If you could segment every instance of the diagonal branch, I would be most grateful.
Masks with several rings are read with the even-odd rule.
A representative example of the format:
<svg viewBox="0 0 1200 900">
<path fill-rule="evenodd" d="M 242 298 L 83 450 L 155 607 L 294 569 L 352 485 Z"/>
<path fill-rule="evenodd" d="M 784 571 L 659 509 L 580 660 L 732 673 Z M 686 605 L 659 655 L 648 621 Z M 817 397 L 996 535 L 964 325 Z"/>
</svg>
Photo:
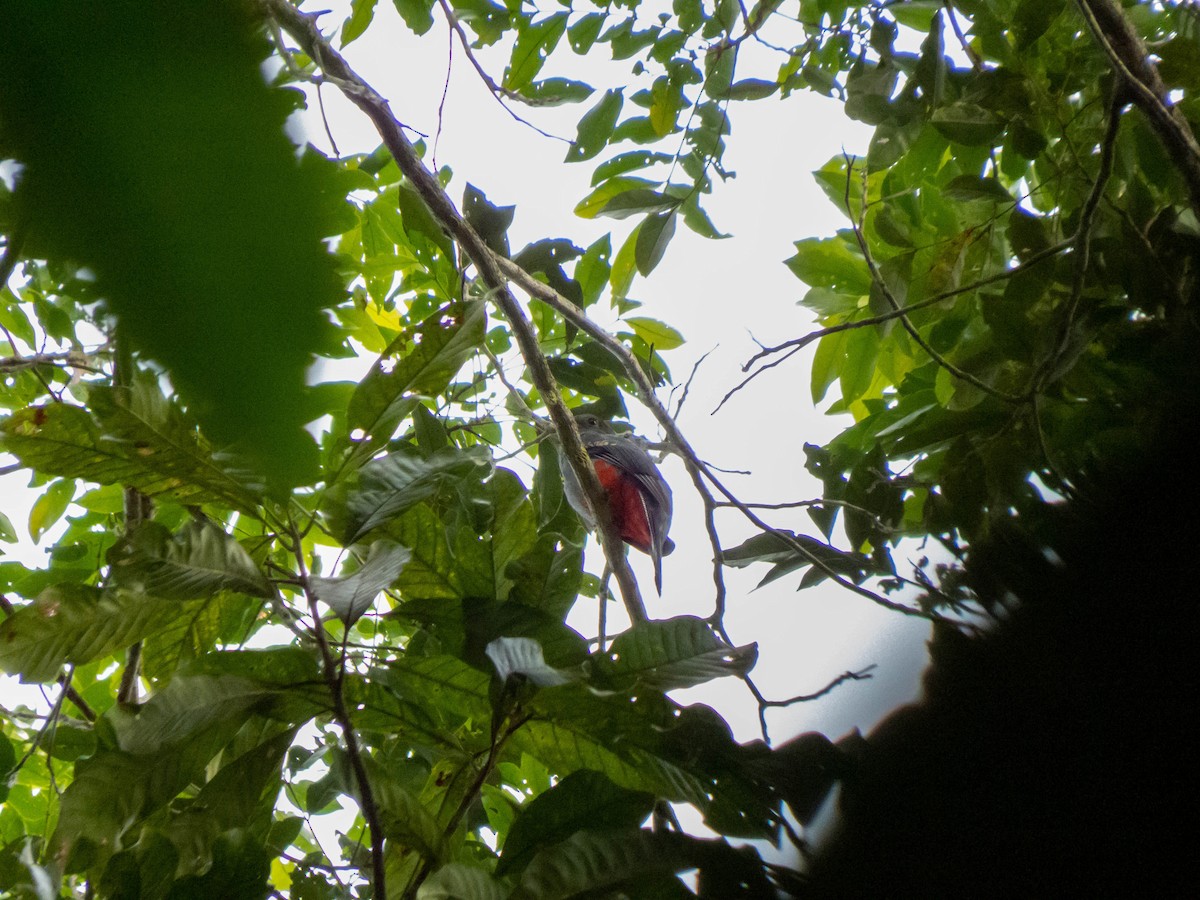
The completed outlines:
<svg viewBox="0 0 1200 900">
<path fill-rule="evenodd" d="M 1119 5 L 1113 0 L 1076 0 L 1076 4 L 1095 39 L 1109 59 L 1123 87 L 1128 91 L 1128 98 L 1144 113 L 1188 185 L 1193 210 L 1200 216 L 1200 145 L 1181 111 L 1169 102 L 1167 89 L 1149 55 L 1148 49 Z"/>
<path fill-rule="evenodd" d="M 362 79 L 320 33 L 312 16 L 304 15 L 284 0 L 259 0 L 264 12 L 279 23 L 344 93 L 371 120 L 401 170 L 443 229 L 452 237 L 479 272 L 479 276 L 512 329 L 533 382 L 541 394 L 560 437 L 566 455 L 597 517 L 602 549 L 617 578 L 629 617 L 636 623 L 648 617 L 613 520 L 606 497 L 582 443 L 573 417 L 566 406 L 529 320 L 510 288 L 498 257 L 459 212 L 434 175 L 425 167 L 384 98 Z"/>
<path fill-rule="evenodd" d="M 578 306 L 510 260 L 491 250 L 460 214 L 433 174 L 424 167 L 385 99 L 359 77 L 318 31 L 314 18 L 301 13 L 284 0 L 258 0 L 267 14 L 275 18 L 355 105 L 371 119 L 405 177 L 409 179 L 433 215 L 477 269 L 481 279 L 510 324 L 534 382 L 546 404 L 568 458 L 599 520 L 602 548 L 620 586 L 627 611 L 635 623 L 647 617 L 603 491 L 583 447 L 573 418 L 564 403 L 528 319 L 508 286 L 510 280 L 530 297 L 546 304 L 614 355 L 634 385 L 641 402 L 651 411 L 682 458 L 695 487 L 707 507 L 717 504 L 708 483 L 761 531 L 774 535 L 810 562 L 813 567 L 844 588 L 898 613 L 934 620 L 949 620 L 893 601 L 847 579 L 790 534 L 771 526 L 738 499 L 701 459 L 657 396 L 647 374 L 627 347 L 587 317 Z M 719 623 L 723 611 L 722 549 L 711 518 L 708 527 L 714 554 L 714 578 L 719 596 L 713 619 Z"/>
</svg>

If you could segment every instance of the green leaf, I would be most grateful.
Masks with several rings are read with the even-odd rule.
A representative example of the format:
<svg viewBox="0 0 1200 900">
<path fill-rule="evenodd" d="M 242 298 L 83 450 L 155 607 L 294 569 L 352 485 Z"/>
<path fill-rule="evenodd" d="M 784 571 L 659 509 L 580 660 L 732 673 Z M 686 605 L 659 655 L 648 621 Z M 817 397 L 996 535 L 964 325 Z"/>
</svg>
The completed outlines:
<svg viewBox="0 0 1200 900">
<path fill-rule="evenodd" d="M 726 92 L 726 97 L 731 100 L 760 100 L 772 95 L 779 90 L 780 85 L 774 81 L 750 78 L 733 83 Z"/>
<path fill-rule="evenodd" d="M 971 146 L 980 146 L 989 144 L 1003 131 L 1003 123 L 996 114 L 985 108 L 966 101 L 959 101 L 933 110 L 930 120 L 939 133 L 955 143 Z"/>
<path fill-rule="evenodd" d="M 534 639 L 523 637 L 500 637 L 490 642 L 487 646 L 485 652 L 494 665 L 500 680 L 505 682 L 513 675 L 523 676 L 539 687 L 552 687 L 568 683 L 571 679 L 570 675 L 548 665 L 545 661 L 540 644 Z"/>
<path fill-rule="evenodd" d="M 568 40 L 574 52 L 578 54 L 585 54 L 590 50 L 598 37 L 605 21 L 606 17 L 605 13 L 593 12 L 585 15 L 568 29 Z"/>
<path fill-rule="evenodd" d="M 514 900 L 531 900 L 535 898 L 568 897 L 628 883 L 637 883 L 653 877 L 697 867 L 692 845 L 696 839 L 673 832 L 658 833 L 635 829 L 579 831 L 556 845 L 542 849 L 527 866 L 513 895 Z"/>
<path fill-rule="evenodd" d="M 103 590 L 83 585 L 65 584 L 45 589 L 32 603 L 19 609 L 0 625 L 0 668 L 11 674 L 20 674 L 25 681 L 51 682 L 65 663 L 80 665 L 107 656 L 161 630 L 189 610 L 186 605 L 119 590 Z"/>
<path fill-rule="evenodd" d="M 623 152 L 599 165 L 594 169 L 591 182 L 594 186 L 620 175 L 657 164 L 670 163 L 673 158 L 668 154 L 645 150 Z"/>
<path fill-rule="evenodd" d="M 595 89 L 586 83 L 565 78 L 556 77 L 534 82 L 522 90 L 523 96 L 527 97 L 541 107 L 551 107 L 565 104 L 582 102 L 592 95 Z"/>
<path fill-rule="evenodd" d="M 403 658 L 387 662 L 387 683 L 403 697 L 419 698 L 421 704 L 461 716 L 480 718 L 486 722 L 490 717 L 489 688 L 490 676 L 457 659 L 447 656 L 420 658 L 407 653 Z"/>
<path fill-rule="evenodd" d="M 983 178 L 972 175 L 961 175 L 954 178 L 943 187 L 943 195 L 953 200 L 968 202 L 973 201 L 982 201 L 1014 203 L 1015 199 L 996 178 Z"/>
<path fill-rule="evenodd" d="M 635 251 L 635 257 L 639 273 L 644 277 L 649 275 L 660 262 L 675 231 L 676 214 L 674 210 L 668 212 L 650 214 L 640 227 Z"/>
<path fill-rule="evenodd" d="M 665 196 L 656 191 L 642 188 L 635 188 L 618 194 L 607 201 L 599 211 L 599 215 L 622 219 L 638 214 L 663 212 L 676 209 L 680 202 L 674 198 Z"/>
<path fill-rule="evenodd" d="M 217 503 L 256 516 L 261 500 L 256 487 L 242 480 L 242 471 L 211 451 L 195 433 L 185 434 L 175 421 L 148 418 L 145 410 L 108 407 L 103 389 L 93 388 L 92 403 L 105 426 L 103 430 L 85 409 L 64 403 L 20 410 L 0 423 L 0 442 L 25 465 L 38 471 L 105 484 L 121 484 L 135 487 L 151 497 L 167 495 L 183 504 Z"/>
<path fill-rule="evenodd" d="M 296 736 L 295 728 L 288 728 L 251 748 L 225 764 L 203 787 L 196 797 L 196 806 L 211 813 L 223 829 L 247 827 L 270 820 L 270 815 L 281 787 L 282 764 L 286 753 Z"/>
<path fill-rule="evenodd" d="M 569 13 L 559 12 L 548 16 L 537 22 L 518 28 L 518 36 L 513 48 L 511 59 L 504 76 L 502 87 L 511 91 L 519 91 L 527 87 L 541 69 L 548 55 L 552 52 L 566 30 Z"/>
<path fill-rule="evenodd" d="M 507 230 L 511 224 L 515 215 L 515 206 L 496 206 L 488 201 L 486 195 L 469 183 L 465 186 L 462 207 L 463 215 L 488 246 L 497 253 L 506 256 L 510 255 L 507 237 Z"/>
<path fill-rule="evenodd" d="M 601 214 L 609 202 L 619 195 L 633 190 L 652 189 L 658 183 L 646 179 L 629 176 L 616 176 L 600 184 L 574 208 L 575 214 L 583 218 L 593 218 Z"/>
<path fill-rule="evenodd" d="M 16 543 L 19 539 L 14 527 L 11 521 L 6 514 L 0 511 L 0 541 L 7 543 Z"/>
<path fill-rule="evenodd" d="M 341 47 L 345 47 L 364 33 L 371 23 L 374 16 L 377 0 L 352 0 L 351 7 L 351 13 L 343 23 L 341 35 Z"/>
<path fill-rule="evenodd" d="M 892 574 L 887 570 L 882 571 L 872 560 L 861 554 L 844 551 L 806 535 L 784 532 L 791 540 L 786 540 L 778 535 L 767 533 L 757 535 L 723 553 L 721 562 L 732 567 L 743 568 L 758 562 L 772 563 L 772 568 L 760 583 L 760 587 L 788 574 L 814 565 L 814 560 L 818 560 L 830 569 L 856 583 L 861 582 L 869 573 Z M 818 568 L 819 578 L 827 577 Z M 792 542 L 799 545 L 801 549 L 797 549 Z"/>
<path fill-rule="evenodd" d="M 134 714 L 120 717 L 114 724 L 119 748 L 125 752 L 143 756 L 161 752 L 164 747 L 187 740 L 190 736 L 219 722 L 240 719 L 251 710 L 281 692 L 281 687 L 234 675 L 195 675 L 180 673 Z"/>
<path fill-rule="evenodd" d="M 394 5 L 409 29 L 416 35 L 422 35 L 428 32 L 433 23 L 432 9 L 436 0 L 393 0 Z"/>
<path fill-rule="evenodd" d="M 4 733 L 0 731 L 0 772 L 2 776 L 0 780 L 0 803 L 6 799 L 10 791 L 9 776 L 16 763 L 16 753 L 11 741 Z"/>
<path fill-rule="evenodd" d="M 705 784 L 710 776 L 696 760 L 663 748 L 659 740 L 646 740 L 652 732 L 677 725 L 660 694 L 639 695 L 634 701 L 627 697 L 596 697 L 580 685 L 570 685 L 537 693 L 534 703 L 542 715 L 521 727 L 512 739 L 514 748 L 527 752 L 555 771 L 565 774 L 584 767 L 603 773 L 616 783 L 632 790 L 643 790 L 667 799 L 690 802 L 705 810 L 712 802 Z"/>
<path fill-rule="evenodd" d="M 622 788 L 600 773 L 585 768 L 568 775 L 557 784 L 522 807 L 507 837 L 497 869 L 497 875 L 520 872 L 539 849 L 553 846 L 581 830 L 637 828 L 650 814 L 656 801 L 652 794 Z"/>
<path fill-rule="evenodd" d="M 423 238 L 431 246 L 440 249 L 444 262 L 454 265 L 456 257 L 454 242 L 441 227 L 415 189 L 405 183 L 397 186 L 395 190 L 396 204 L 400 211 L 404 231 L 411 237 Z"/>
<path fill-rule="evenodd" d="M 639 683 L 664 692 L 698 685 L 719 677 L 746 674 L 757 660 L 757 644 L 733 647 L 721 640 L 704 620 L 688 615 L 665 620 L 656 620 L 639 624 L 615 638 L 608 655 L 593 658 L 594 671 L 605 685 L 627 687 Z"/>
<path fill-rule="evenodd" d="M 142 668 L 146 677 L 163 686 L 181 666 L 211 652 L 222 635 L 228 633 L 231 623 L 242 627 L 243 632 L 246 618 L 259 608 L 261 602 L 240 594 L 222 593 L 204 602 L 188 603 L 186 612 L 144 642 L 142 654 Z"/>
<path fill-rule="evenodd" d="M 326 496 L 325 510 L 334 530 L 346 544 L 354 543 L 373 530 L 386 524 L 439 490 L 442 485 L 471 477 L 482 478 L 491 467 L 490 455 L 485 447 L 478 446 L 467 450 L 448 448 L 426 458 L 411 450 L 398 451 L 365 465 L 350 482 L 339 485 Z"/>
<path fill-rule="evenodd" d="M 214 439 L 237 446 L 279 490 L 307 482 L 317 462 L 316 446 L 303 428 L 299 404 L 310 359 L 329 335 L 323 308 L 336 303 L 342 290 L 323 240 L 332 210 L 345 202 L 330 178 L 333 166 L 300 165 L 283 127 L 292 107 L 288 94 L 264 80 L 261 22 L 225 3 L 218 9 L 147 7 L 130 0 L 117 0 L 91 11 L 65 1 L 13 9 L 5 31 L 9 38 L 0 65 L 0 104 L 5 110 L 5 153 L 23 165 L 17 196 L 29 224 L 27 255 L 86 266 L 129 343 L 164 365 L 174 384 Z"/>
<path fill-rule="evenodd" d="M 355 391 L 349 406 L 349 427 L 363 430 L 369 438 L 360 449 L 361 453 L 371 452 L 392 436 L 400 422 L 412 411 L 418 396 L 434 396 L 444 390 L 461 367 L 482 345 L 486 327 L 486 316 L 483 302 L 472 301 L 465 304 L 450 304 L 422 321 L 411 334 L 402 334 L 373 366 Z M 392 356 L 400 357 L 393 364 Z"/>
<path fill-rule="evenodd" d="M 583 552 L 582 547 L 567 540 L 560 540 L 559 535 L 551 533 L 539 536 L 537 543 L 526 555 L 514 560 L 506 569 L 506 574 L 513 582 L 510 599 L 545 612 L 557 620 L 562 619 L 574 603 L 578 595 L 583 575 L 582 570 Z M 574 521 L 576 529 L 580 528 L 577 517 Z"/>
<path fill-rule="evenodd" d="M 615 127 L 623 105 L 623 96 L 620 89 L 610 89 L 579 121 L 576 138 L 566 156 L 566 162 L 578 162 L 596 157 L 608 142 Z"/>
<path fill-rule="evenodd" d="M 843 294 L 855 296 L 869 294 L 872 279 L 859 249 L 840 237 L 821 239 L 813 238 L 795 242 L 796 254 L 785 261 L 788 268 L 800 279 L 811 286 L 829 288 Z"/>
<path fill-rule="evenodd" d="M 633 229 L 619 249 L 612 263 L 609 280 L 610 291 L 615 305 L 617 301 L 622 301 L 626 298 L 636 272 L 636 260 L 635 253 L 641 229 L 644 224 L 644 220 Z"/>
<path fill-rule="evenodd" d="M 151 520 L 140 524 L 131 535 L 114 546 L 108 557 L 114 582 L 131 590 L 170 600 L 187 600 L 210 597 L 222 590 L 236 591 L 267 599 L 275 594 L 273 587 L 239 543 L 210 521 L 191 521 L 173 536 L 165 526 Z"/>
<path fill-rule="evenodd" d="M 62 479 L 52 482 L 31 506 L 28 525 L 30 534 L 35 543 L 51 528 L 59 521 L 74 497 L 76 485 L 73 479 Z"/>
<path fill-rule="evenodd" d="M 439 869 L 421 885 L 417 893 L 417 900 L 505 900 L 509 893 L 508 889 L 492 879 L 486 871 L 461 863 L 451 862 Z"/>
<path fill-rule="evenodd" d="M 378 594 L 394 583 L 411 557 L 411 551 L 390 540 L 378 540 L 371 544 L 366 559 L 359 568 L 350 574 L 335 578 L 312 577 L 309 581 L 310 587 L 318 599 L 330 607 L 347 626 L 351 625 L 372 606 Z"/>
<path fill-rule="evenodd" d="M 844 361 L 848 331 L 840 331 L 825 336 L 818 342 L 813 361 L 810 387 L 812 400 L 815 405 L 820 403 L 831 385 L 839 378 L 841 367 Z"/>
<path fill-rule="evenodd" d="M 382 823 L 386 834 L 389 839 L 416 850 L 424 858 L 435 864 L 446 856 L 445 839 L 442 827 L 426 806 L 400 783 L 376 766 L 372 766 L 370 773 Z"/>
<path fill-rule="evenodd" d="M 663 352 L 675 349 L 684 343 L 684 338 L 679 332 L 662 322 L 646 317 L 638 317 L 625 317 L 622 322 L 632 328 L 635 334 L 658 352 Z"/>
</svg>

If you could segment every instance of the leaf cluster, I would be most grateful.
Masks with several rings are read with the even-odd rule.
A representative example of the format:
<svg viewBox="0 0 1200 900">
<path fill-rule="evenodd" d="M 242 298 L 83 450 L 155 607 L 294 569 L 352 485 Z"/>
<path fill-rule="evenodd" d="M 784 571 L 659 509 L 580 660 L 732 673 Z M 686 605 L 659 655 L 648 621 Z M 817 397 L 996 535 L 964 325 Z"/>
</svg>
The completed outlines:
<svg viewBox="0 0 1200 900">
<path fill-rule="evenodd" d="M 820 734 L 778 745 L 738 743 L 713 709 L 676 702 L 669 692 L 751 671 L 757 648 L 730 642 L 718 617 L 641 622 L 609 640 L 565 624 L 578 599 L 607 596 L 583 565 L 583 528 L 564 500 L 558 458 L 533 421 L 545 400 L 516 353 L 515 322 L 498 316 L 477 268 L 385 147 L 336 159 L 289 144 L 282 126 L 325 70 L 282 38 L 276 0 L 181 13 L 118 1 L 85 13 L 66 3 L 13 4 L 13 38 L 0 60 L 0 330 L 12 353 L 0 362 L 0 448 L 38 493 L 24 523 L 0 513 L 0 539 L 47 541 L 46 566 L 0 561 L 0 669 L 46 690 L 51 709 L 13 704 L 0 722 L 0 879 L 16 896 L 225 897 L 754 897 L 799 890 L 796 872 L 765 862 L 743 839 L 802 842 L 788 822 L 810 822 L 847 757 Z M 723 164 L 739 102 L 779 102 L 798 89 L 833 95 L 876 132 L 865 157 L 835 157 L 815 177 L 850 223 L 834 237 L 800 239 L 788 263 L 820 325 L 809 394 L 854 422 L 827 446 L 804 448 L 824 495 L 807 506 L 816 534 L 777 530 L 717 552 L 726 566 L 770 565 L 764 582 L 802 572 L 801 584 L 900 585 L 891 552 L 904 536 L 936 537 L 961 554 L 996 518 L 1080 489 L 1076 473 L 1172 414 L 1161 389 L 1193 354 L 1198 226 L 1182 175 L 1149 116 L 1127 105 L 1110 59 L 1066 0 L 874 3 L 804 0 L 795 9 L 683 0 L 650 18 L 635 0 L 598 7 L 395 0 L 406 27 L 423 35 L 444 15 L 471 51 L 502 47 L 509 61 L 490 87 L 504 103 L 587 103 L 566 161 L 594 165 L 591 189 L 574 212 L 632 224 L 585 247 L 553 236 L 513 251 L 507 233 L 517 211 L 465 183 L 459 208 L 483 243 L 585 313 L 607 300 L 622 322 L 615 338 L 654 385 L 672 378 L 663 355 L 684 342 L 674 327 L 639 314 L 632 286 L 656 270 L 680 221 L 705 238 L 724 237 L 700 204 L 732 175 Z M 548 303 L 530 308 L 532 334 L 569 405 L 620 416 L 637 385 L 613 348 Z M 1196 28 L 1185 7 L 1143 3 L 1127 10 L 1186 123 L 1194 113 Z M 544 72 L 566 59 L 603 49 L 632 68 L 627 80 L 600 88 Z M 379 3 L 355 0 L 339 35 L 344 47 L 373 27 Z M 694 806 L 716 837 L 700 839 L 670 825 L 672 803 Z M 354 380 L 322 380 L 320 362 L 364 360 Z M 951 584 L 928 605 L 962 600 Z"/>
</svg>

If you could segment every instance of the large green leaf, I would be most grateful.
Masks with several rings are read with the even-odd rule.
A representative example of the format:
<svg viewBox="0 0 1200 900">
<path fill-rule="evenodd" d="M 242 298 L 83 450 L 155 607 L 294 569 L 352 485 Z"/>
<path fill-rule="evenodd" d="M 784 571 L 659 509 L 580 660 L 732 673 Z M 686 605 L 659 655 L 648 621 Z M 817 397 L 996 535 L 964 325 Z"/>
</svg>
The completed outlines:
<svg viewBox="0 0 1200 900">
<path fill-rule="evenodd" d="M 541 760 L 553 771 L 565 774 L 581 769 L 590 769 L 601 773 L 627 789 L 645 791 L 671 800 L 692 802 L 702 807 L 709 802 L 705 782 L 675 761 L 655 752 L 615 740 L 615 735 L 635 733 L 646 727 L 649 722 L 631 723 L 627 717 L 629 711 L 579 694 L 575 688 L 563 687 L 540 693 L 537 704 L 552 713 L 524 724 L 513 737 L 513 746 Z"/>
<path fill-rule="evenodd" d="M 381 821 L 388 839 L 414 850 L 433 863 L 442 862 L 446 853 L 446 839 L 442 827 L 428 809 L 409 791 L 377 766 L 373 766 L 369 773 Z"/>
<path fill-rule="evenodd" d="M 552 52 L 566 30 L 569 13 L 560 11 L 535 22 L 523 23 L 514 46 L 509 65 L 505 72 L 503 86 L 506 90 L 519 91 L 526 87 L 542 68 L 548 54 Z"/>
<path fill-rule="evenodd" d="M 489 675 L 453 657 L 441 656 L 422 658 L 407 654 L 387 664 L 387 682 L 402 698 L 409 698 L 414 702 L 460 716 L 480 718 L 485 722 L 491 714 L 488 698 Z"/>
<path fill-rule="evenodd" d="M 541 850 L 524 870 L 517 888 L 511 896 L 516 900 L 545 900 L 578 896 L 607 888 L 624 887 L 622 894 L 663 876 L 695 868 L 702 862 L 709 864 L 729 863 L 729 859 L 716 860 L 713 848 L 707 843 L 677 832 L 660 833 L 637 829 L 580 830 L 560 843 Z M 745 896 L 770 896 L 764 893 Z"/>
<path fill-rule="evenodd" d="M 704 620 L 691 616 L 639 623 L 616 638 L 607 654 L 593 658 L 593 671 L 603 684 L 624 687 L 640 684 L 664 691 L 695 686 L 718 677 L 747 674 L 757 659 L 757 644 L 734 647 L 722 640 Z"/>
<path fill-rule="evenodd" d="M 394 583 L 411 557 L 411 550 L 388 540 L 379 540 L 372 544 L 362 565 L 350 574 L 332 578 L 314 577 L 309 579 L 310 586 L 317 598 L 327 605 L 348 625 L 352 624 L 370 608 L 378 594 Z"/>
<path fill-rule="evenodd" d="M 509 895 L 508 889 L 492 879 L 486 871 L 461 863 L 450 863 L 441 868 L 422 884 L 417 894 L 417 900 L 505 900 Z"/>
<path fill-rule="evenodd" d="M 519 872 L 540 848 L 557 844 L 580 830 L 637 828 L 649 815 L 656 801 L 652 794 L 621 788 L 601 773 L 582 769 L 568 775 L 549 790 L 539 795 L 522 807 L 506 839 L 497 872 L 500 876 L 512 871 Z"/>
<path fill-rule="evenodd" d="M 195 805 L 212 814 L 223 828 L 238 828 L 261 822 L 264 816 L 269 817 L 281 786 L 281 766 L 284 756 L 296 735 L 294 727 L 286 729 L 245 751 L 228 762 L 205 784 L 196 797 Z"/>
<path fill-rule="evenodd" d="M 274 594 L 273 587 L 239 543 L 210 521 L 191 521 L 173 536 L 165 526 L 153 521 L 143 522 L 126 540 L 117 544 L 108 556 L 116 584 L 164 599 L 187 600 L 211 597 L 219 591 L 236 591 L 267 599 Z"/>
<path fill-rule="evenodd" d="M 223 442 L 237 443 L 276 486 L 289 487 L 311 478 L 316 461 L 316 445 L 302 428 L 305 370 L 328 332 L 322 309 L 339 299 L 332 259 L 321 242 L 334 211 L 344 200 L 327 178 L 333 167 L 299 162 L 283 126 L 292 106 L 286 94 L 269 86 L 261 71 L 265 48 L 258 16 L 232 0 L 198 7 L 148 7 L 134 0 L 118 0 L 93 9 L 61 1 L 13 4 L 6 13 L 6 51 L 0 59 L 0 104 L 5 110 L 5 149 L 22 164 L 16 197 L 28 228 L 29 255 L 86 265 L 126 338 L 164 364 L 209 433 Z"/>
<path fill-rule="evenodd" d="M 649 275 L 662 259 L 668 245 L 674 234 L 677 214 L 673 211 L 651 214 L 644 220 L 639 230 L 635 253 L 638 272 L 644 277 Z"/>
<path fill-rule="evenodd" d="M 540 687 L 550 687 L 562 685 L 571 680 L 571 673 L 567 673 L 548 665 L 545 660 L 542 649 L 535 639 L 524 637 L 500 637 L 490 642 L 485 649 L 486 654 L 492 662 L 501 681 L 506 681 L 514 675 L 522 676 Z"/>
<path fill-rule="evenodd" d="M 566 156 L 567 161 L 582 161 L 596 157 L 611 137 L 624 103 L 623 95 L 620 89 L 607 90 L 603 97 L 581 118 L 578 125 L 577 136 Z"/>
<path fill-rule="evenodd" d="M 53 682 L 64 664 L 79 665 L 108 656 L 167 627 L 173 622 L 189 613 L 191 605 L 115 588 L 103 590 L 83 585 L 65 584 L 47 588 L 30 604 L 20 609 L 0 624 L 0 668 L 11 674 L 20 674 L 25 681 Z"/>
<path fill-rule="evenodd" d="M 85 409 L 65 403 L 23 409 L 0 422 L 0 443 L 26 466 L 42 472 L 104 484 L 120 484 L 135 487 L 151 497 L 166 495 L 183 504 L 216 503 L 256 516 L 262 499 L 257 487 L 242 480 L 242 470 L 206 448 L 194 432 L 186 436 L 167 421 L 152 424 L 134 411 L 119 412 L 96 400 L 97 411 L 103 415 L 112 412 L 113 431 L 102 428 Z M 146 425 L 134 437 L 134 422 Z"/>
<path fill-rule="evenodd" d="M 376 448 L 391 437 L 399 423 L 410 413 L 420 396 L 433 396 L 444 390 L 461 367 L 481 346 L 486 328 L 486 315 L 483 302 L 474 301 L 445 307 L 424 320 L 409 333 L 402 334 L 372 367 L 352 396 L 349 409 L 350 428 L 362 430 L 368 438 L 365 443 L 368 448 Z"/>
<path fill-rule="evenodd" d="M 178 743 L 220 721 L 237 720 L 279 693 L 281 687 L 234 675 L 181 674 L 156 694 L 134 714 L 118 717 L 115 726 L 119 748 L 128 753 L 143 756 L 158 753 L 166 746 Z"/>
<path fill-rule="evenodd" d="M 388 535 L 410 549 L 411 557 L 401 574 L 398 587 L 405 596 L 425 599 L 442 598 L 462 599 L 465 595 L 463 588 L 462 560 L 456 559 L 451 549 L 445 525 L 427 504 L 420 503 L 391 522 L 387 530 Z"/>
<path fill-rule="evenodd" d="M 347 544 L 354 543 L 373 530 L 382 526 L 435 493 L 443 484 L 484 474 L 490 465 L 490 456 L 484 446 L 466 450 L 447 448 L 427 458 L 411 450 L 398 451 L 373 461 L 363 468 L 351 482 L 338 485 L 326 498 L 326 511 L 335 533 Z M 406 541 L 400 541 L 409 547 L 415 546 Z"/>
</svg>

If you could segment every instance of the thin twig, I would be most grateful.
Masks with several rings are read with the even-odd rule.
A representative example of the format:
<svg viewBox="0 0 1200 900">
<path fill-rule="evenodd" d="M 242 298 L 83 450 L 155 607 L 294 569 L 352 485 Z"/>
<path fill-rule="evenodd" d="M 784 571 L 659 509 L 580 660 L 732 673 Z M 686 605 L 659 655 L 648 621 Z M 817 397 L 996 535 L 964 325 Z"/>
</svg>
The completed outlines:
<svg viewBox="0 0 1200 900">
<path fill-rule="evenodd" d="M 701 365 L 716 348 L 715 347 L 705 353 L 696 360 L 688 377 L 683 386 L 682 391 L 676 404 L 673 414 L 673 418 L 678 419 L 684 404 L 689 394 L 691 386 Z"/>
<path fill-rule="evenodd" d="M 504 98 L 535 107 L 545 105 L 542 101 L 524 96 L 518 92 L 507 89 L 497 83 L 483 67 L 475 55 L 461 23 L 447 0 L 438 0 L 440 6 L 452 31 L 457 34 L 467 58 L 485 85 L 497 101 L 514 120 L 547 138 L 570 144 L 571 140 L 545 131 L 519 115 L 505 103 Z"/>
<path fill-rule="evenodd" d="M 127 405 L 135 374 L 135 367 L 132 351 L 122 325 L 118 325 L 112 336 L 114 354 L 113 377 L 112 381 L 118 404 Z M 128 648 L 116 698 L 119 704 L 136 703 L 139 697 L 139 678 L 142 659 L 142 641 L 137 641 Z M 134 533 L 152 514 L 152 500 L 135 487 L 126 485 L 123 489 L 124 523 L 124 538 L 129 539 Z"/>
<path fill-rule="evenodd" d="M 1090 193 L 1081 211 L 1078 228 L 1074 237 L 1075 267 L 1072 286 L 1056 346 L 1035 381 L 1034 392 L 1041 389 L 1069 348 L 1071 339 L 1071 330 L 1077 314 L 1091 260 L 1091 239 L 1095 215 L 1111 174 L 1115 152 L 1115 146 L 1120 127 L 1122 102 L 1118 92 L 1114 92 L 1110 104 L 1107 128 L 1101 144 L 1101 151 L 1097 174 Z"/>
<path fill-rule="evenodd" d="M 50 729 L 55 726 L 60 715 L 63 702 L 67 696 L 70 682 L 74 672 L 74 665 L 69 665 L 64 673 L 61 682 L 64 686 L 60 692 L 38 731 L 37 736 L 31 740 L 29 747 L 19 761 L 4 775 L 11 779 L 26 763 L 32 756 L 43 742 Z"/>
<path fill-rule="evenodd" d="M 829 694 L 840 685 L 848 681 L 868 680 L 872 678 L 872 671 L 876 668 L 876 664 L 871 664 L 857 671 L 846 671 L 832 680 L 824 687 L 814 693 L 797 695 L 785 700 L 769 700 L 763 701 L 765 706 L 775 708 L 788 706 L 799 703 L 813 701 Z"/>
<path fill-rule="evenodd" d="M 734 396 L 760 375 L 786 361 L 806 346 L 831 334 L 881 324 L 901 318 L 912 312 L 932 306 L 959 295 L 971 292 L 996 282 L 1008 279 L 1029 268 L 1072 247 L 1075 240 L 1075 236 L 1034 253 L 1017 265 L 999 272 L 978 279 L 966 285 L 940 292 L 925 299 L 878 315 L 832 325 L 770 347 L 762 346 L 742 367 L 743 372 L 748 372 L 756 361 L 787 350 L 785 355 L 755 369 L 725 395 L 711 413 L 716 413 Z"/>
<path fill-rule="evenodd" d="M 295 559 L 312 620 L 312 630 L 321 654 L 323 672 L 330 695 L 333 716 L 342 732 L 359 795 L 360 807 L 370 835 L 374 896 L 386 897 L 386 869 L 383 851 L 383 831 L 373 791 L 343 693 L 345 659 L 335 660 L 327 636 L 315 593 L 311 587 L 299 529 L 292 522 L 291 529 L 292 552 Z"/>
<path fill-rule="evenodd" d="M 980 56 L 970 44 L 967 39 L 958 21 L 953 3 L 949 0 L 944 0 L 944 7 L 953 31 L 961 47 L 971 63 L 973 69 L 977 72 L 983 71 L 983 65 Z"/>
<path fill-rule="evenodd" d="M 861 219 L 853 216 L 850 198 L 850 189 L 854 167 L 854 159 L 849 153 L 845 153 L 847 172 L 844 202 L 847 213 L 851 220 L 852 229 L 874 285 L 880 292 L 914 342 L 939 366 L 956 378 L 969 384 L 989 395 L 1008 403 L 1017 404 L 1023 402 L 1025 398 L 998 390 L 977 377 L 953 364 L 932 347 L 910 320 L 880 272 L 872 256 L 864 231 Z M 861 206 L 860 216 L 865 215 L 867 204 L 864 196 Z M 864 169 L 862 181 L 864 195 L 866 188 L 866 174 Z"/>
</svg>

